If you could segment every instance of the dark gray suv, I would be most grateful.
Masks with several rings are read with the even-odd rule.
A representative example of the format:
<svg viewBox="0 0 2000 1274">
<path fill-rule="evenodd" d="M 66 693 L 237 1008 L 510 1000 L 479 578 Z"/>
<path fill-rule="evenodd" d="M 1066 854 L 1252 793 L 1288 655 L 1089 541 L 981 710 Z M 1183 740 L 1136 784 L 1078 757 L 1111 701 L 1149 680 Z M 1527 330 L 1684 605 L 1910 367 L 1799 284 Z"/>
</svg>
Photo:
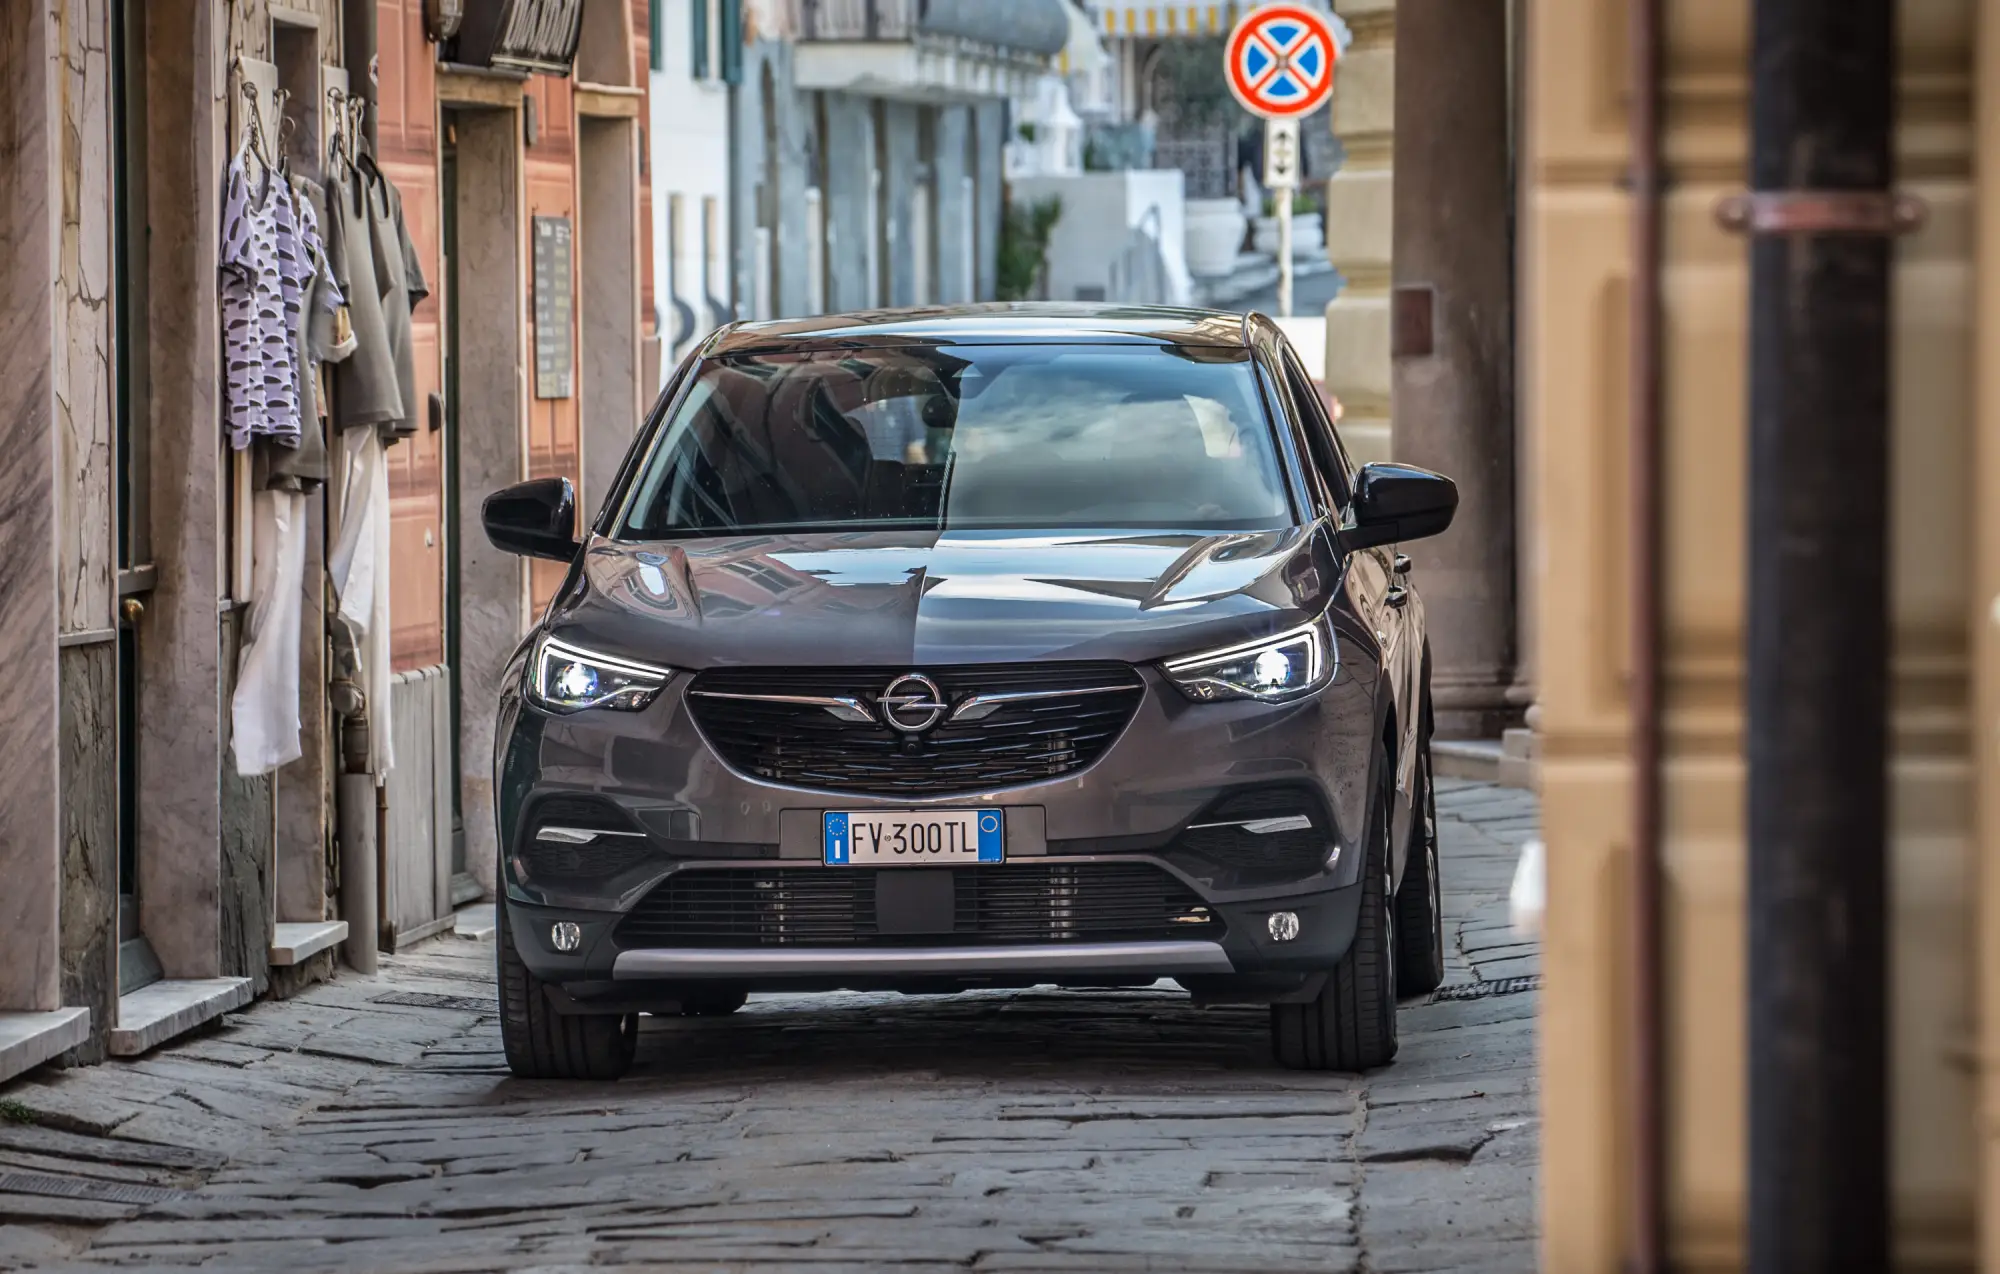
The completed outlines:
<svg viewBox="0 0 2000 1274">
<path fill-rule="evenodd" d="M 498 709 L 499 996 L 506 1056 L 520 1076 L 616 1078 L 633 1060 L 640 1013 L 727 1014 L 752 991 L 1142 985 L 1170 977 L 1200 1000 L 1269 1002 L 1277 1057 L 1288 1066 L 1358 1070 L 1394 1057 L 1397 997 L 1435 988 L 1443 974 L 1424 611 L 1396 543 L 1443 531 L 1457 504 L 1451 481 L 1404 465 L 1352 465 L 1319 396 L 1276 326 L 1262 317 L 1179 310 L 1003 304 L 733 325 L 711 336 L 675 374 L 580 543 L 568 481 L 543 479 L 496 492 L 483 506 L 487 534 L 501 549 L 568 562 L 567 579 L 508 670 Z"/>
</svg>

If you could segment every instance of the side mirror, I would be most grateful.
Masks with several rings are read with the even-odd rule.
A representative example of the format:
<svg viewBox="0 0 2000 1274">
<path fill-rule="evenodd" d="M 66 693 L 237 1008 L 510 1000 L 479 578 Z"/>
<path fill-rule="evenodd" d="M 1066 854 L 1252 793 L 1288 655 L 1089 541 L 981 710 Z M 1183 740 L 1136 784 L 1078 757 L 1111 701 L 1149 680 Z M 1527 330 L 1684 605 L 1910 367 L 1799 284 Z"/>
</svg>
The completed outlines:
<svg viewBox="0 0 2000 1274">
<path fill-rule="evenodd" d="M 1424 538 L 1442 533 L 1451 523 L 1459 500 L 1455 483 L 1447 477 L 1412 466 L 1394 463 L 1373 463 L 1363 466 L 1358 476 L 1353 504 L 1354 525 L 1340 532 L 1343 545 L 1349 550 Z"/>
<path fill-rule="evenodd" d="M 575 536 L 576 510 L 574 489 L 566 477 L 536 479 L 506 487 L 487 496 L 482 505 L 482 521 L 490 543 L 505 552 L 566 562 L 574 561 L 581 547 Z"/>
</svg>

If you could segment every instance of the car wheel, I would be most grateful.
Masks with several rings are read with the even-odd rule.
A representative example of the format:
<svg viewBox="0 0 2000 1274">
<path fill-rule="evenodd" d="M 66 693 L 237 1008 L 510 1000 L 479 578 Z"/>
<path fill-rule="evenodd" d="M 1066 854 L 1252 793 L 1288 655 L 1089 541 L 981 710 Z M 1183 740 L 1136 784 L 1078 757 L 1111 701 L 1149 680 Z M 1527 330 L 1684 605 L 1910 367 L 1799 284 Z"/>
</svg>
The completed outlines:
<svg viewBox="0 0 2000 1274">
<path fill-rule="evenodd" d="M 1393 782 L 1387 750 L 1378 744 L 1375 763 L 1379 779 L 1371 806 L 1362 875 L 1362 895 L 1355 937 L 1347 953 L 1328 975 L 1318 996 L 1305 1003 L 1271 1005 L 1272 1040 L 1280 1064 L 1297 1069 L 1356 1071 L 1388 1064 L 1397 1052 L 1396 920 L 1389 853 Z"/>
<path fill-rule="evenodd" d="M 1426 693 L 1419 739 L 1413 812 L 1403 878 L 1397 893 L 1398 981 L 1401 995 L 1428 994 L 1442 983 L 1445 975 L 1444 924 L 1442 917 L 1434 775 L 1431 756 L 1431 716 Z"/>
<path fill-rule="evenodd" d="M 747 1001 L 747 992 L 737 988 L 718 988 L 682 998 L 680 1011 L 683 1016 L 726 1016 L 742 1008 Z"/>
<path fill-rule="evenodd" d="M 515 1077 L 535 1079 L 616 1080 L 627 1072 L 637 1050 L 637 1015 L 566 1015 L 556 1012 L 545 993 L 546 984 L 525 966 L 512 939 L 505 899 L 498 903 L 497 949 L 501 1035 L 508 1064 Z"/>
</svg>

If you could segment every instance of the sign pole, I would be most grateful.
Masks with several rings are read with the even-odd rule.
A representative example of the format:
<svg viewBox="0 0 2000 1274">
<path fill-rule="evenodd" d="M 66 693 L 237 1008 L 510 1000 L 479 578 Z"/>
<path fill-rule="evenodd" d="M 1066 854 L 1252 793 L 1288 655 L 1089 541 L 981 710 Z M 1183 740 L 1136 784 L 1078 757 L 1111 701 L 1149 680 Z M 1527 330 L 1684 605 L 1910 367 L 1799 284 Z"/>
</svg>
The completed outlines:
<svg viewBox="0 0 2000 1274">
<path fill-rule="evenodd" d="M 1334 66 L 1343 45 L 1341 34 L 1319 13 L 1296 3 L 1279 3 L 1253 8 L 1238 21 L 1225 47 L 1224 74 L 1232 93 L 1245 110 L 1263 119 L 1265 148 L 1264 185 L 1273 197 L 1278 233 L 1278 316 L 1291 317 L 1294 297 L 1293 196 L 1299 184 L 1301 159 L 1299 120 L 1325 102 L 1332 91 Z"/>
<path fill-rule="evenodd" d="M 1291 188 L 1280 188 L 1274 192 L 1277 200 L 1278 246 L 1279 264 L 1278 295 L 1279 317 L 1290 318 L 1293 312 L 1294 267 L 1292 250 L 1293 232 L 1293 193 Z"/>
</svg>

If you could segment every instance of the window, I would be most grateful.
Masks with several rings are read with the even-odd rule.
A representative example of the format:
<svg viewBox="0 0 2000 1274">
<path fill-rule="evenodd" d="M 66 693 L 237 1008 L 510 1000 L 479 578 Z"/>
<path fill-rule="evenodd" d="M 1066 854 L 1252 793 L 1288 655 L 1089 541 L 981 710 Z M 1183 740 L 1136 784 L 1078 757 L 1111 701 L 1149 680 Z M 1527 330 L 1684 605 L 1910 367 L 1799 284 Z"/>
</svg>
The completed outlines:
<svg viewBox="0 0 2000 1274">
<path fill-rule="evenodd" d="M 1301 427 L 1314 462 L 1330 486 L 1336 508 L 1345 509 L 1352 493 L 1352 469 L 1326 411 L 1319 389 L 1312 381 L 1292 350 L 1285 348 L 1282 356 L 1289 393 L 1296 403 Z"/>
<path fill-rule="evenodd" d="M 785 531 L 1152 528 L 1203 531 L 1271 529 L 1294 524 L 1274 434 L 1246 350 L 1149 346 L 1015 345 L 905 348 L 743 355 L 708 364 L 662 430 L 621 516 L 621 537 L 647 539 Z"/>
<path fill-rule="evenodd" d="M 692 18 L 691 33 L 691 76 L 696 80 L 706 79 L 709 75 L 710 33 L 709 11 L 711 0 L 689 0 Z M 654 0 L 655 5 L 663 4 L 665 0 Z"/>
<path fill-rule="evenodd" d="M 649 67 L 652 72 L 664 71 L 664 7 L 667 0 L 648 0 Z"/>
<path fill-rule="evenodd" d="M 742 0 L 720 0 L 720 13 L 719 32 L 721 43 L 719 58 L 722 80 L 732 87 L 742 83 L 743 55 Z"/>
</svg>

